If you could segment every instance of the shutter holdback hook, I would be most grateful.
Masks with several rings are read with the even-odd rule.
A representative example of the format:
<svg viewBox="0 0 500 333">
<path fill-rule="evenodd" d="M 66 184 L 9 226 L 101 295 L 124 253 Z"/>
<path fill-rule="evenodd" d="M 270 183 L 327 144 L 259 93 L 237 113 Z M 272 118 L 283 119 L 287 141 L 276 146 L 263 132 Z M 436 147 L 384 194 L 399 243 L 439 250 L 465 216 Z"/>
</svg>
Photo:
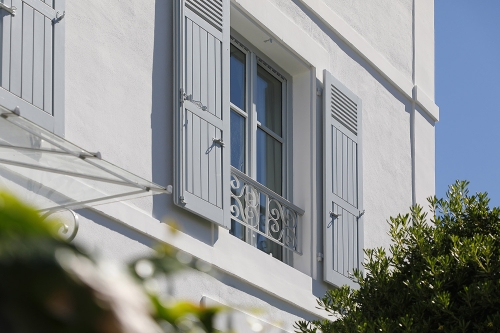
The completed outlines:
<svg viewBox="0 0 500 333">
<path fill-rule="evenodd" d="M 65 11 L 63 11 L 62 15 L 59 11 L 56 13 L 56 17 L 52 20 L 53 23 L 57 23 L 62 20 L 65 16 Z"/>
</svg>

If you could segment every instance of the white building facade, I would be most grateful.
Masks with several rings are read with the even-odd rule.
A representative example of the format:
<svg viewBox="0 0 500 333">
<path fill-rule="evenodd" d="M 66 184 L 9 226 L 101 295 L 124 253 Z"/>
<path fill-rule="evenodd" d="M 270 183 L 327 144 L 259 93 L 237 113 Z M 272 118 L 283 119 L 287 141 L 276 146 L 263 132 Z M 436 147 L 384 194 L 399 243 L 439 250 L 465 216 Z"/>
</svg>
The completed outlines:
<svg viewBox="0 0 500 333">
<path fill-rule="evenodd" d="M 165 242 L 211 265 L 213 274 L 191 271 L 175 279 L 167 289 L 177 297 L 195 302 L 221 303 L 245 313 L 251 313 L 258 320 L 291 333 L 295 320 L 325 317 L 316 307 L 316 300 L 329 288 L 345 284 L 355 285 L 349 273 L 362 265 L 364 248 L 389 245 L 387 218 L 407 211 L 413 203 L 426 204 L 426 197 L 434 194 L 435 126 L 440 114 L 434 100 L 434 0 L 179 0 L 133 1 L 5 0 L 2 12 L 0 106 L 4 108 L 0 138 L 0 185 L 47 210 L 59 206 L 74 209 L 80 221 L 74 241 L 109 259 L 124 261 L 152 252 L 156 242 Z M 173 235 L 170 221 L 181 231 Z M 153 192 L 161 195 L 141 197 Z"/>
</svg>

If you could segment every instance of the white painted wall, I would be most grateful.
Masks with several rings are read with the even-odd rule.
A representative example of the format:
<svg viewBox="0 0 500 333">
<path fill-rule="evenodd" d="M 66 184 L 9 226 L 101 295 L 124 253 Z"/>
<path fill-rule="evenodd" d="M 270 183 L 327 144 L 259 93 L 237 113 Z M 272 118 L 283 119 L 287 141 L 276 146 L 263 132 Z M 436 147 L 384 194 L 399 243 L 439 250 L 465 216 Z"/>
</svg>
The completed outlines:
<svg viewBox="0 0 500 333">
<path fill-rule="evenodd" d="M 280 326 L 292 332 L 291 324 L 299 317 L 310 318 L 324 314 L 315 309 L 315 297 L 321 296 L 328 286 L 322 282 L 322 264 L 316 260 L 317 253 L 322 251 L 322 132 L 322 98 L 316 95 L 316 87 L 322 87 L 322 72 L 325 68 L 363 100 L 365 247 L 388 245 L 386 218 L 408 210 L 415 197 L 417 201 L 434 192 L 434 124 L 437 113 L 433 100 L 433 30 L 426 24 L 418 42 L 427 52 L 413 69 L 413 24 L 412 1 L 379 0 L 375 1 L 291 0 L 233 0 L 232 25 L 234 29 L 291 75 L 293 83 L 293 116 L 294 145 L 292 163 L 293 203 L 306 210 L 303 222 L 303 256 L 294 256 L 294 269 L 285 265 L 229 235 L 228 231 L 217 227 L 177 207 L 167 195 L 124 203 L 109 204 L 82 213 L 82 225 L 75 242 L 100 252 L 104 257 L 125 260 L 150 252 L 153 241 L 166 241 L 213 264 L 219 272 L 217 278 L 200 273 L 177 279 L 172 290 L 175 295 L 197 301 L 204 295 L 243 310 L 258 306 L 280 322 Z M 104 158 L 132 172 L 165 186 L 173 183 L 172 108 L 172 0 L 142 1 L 139 7 L 135 1 L 106 1 L 90 0 L 86 2 L 68 1 L 66 18 L 66 138 L 91 151 L 101 151 Z M 165 217 L 178 223 L 183 232 L 173 239 L 162 222 Z M 432 11 L 431 0 L 421 7 L 416 20 L 428 21 Z M 418 83 L 425 95 L 421 99 L 413 100 L 413 86 Z M 314 11 L 324 6 L 343 20 L 329 20 L 325 10 Z M 262 43 L 272 36 L 276 43 Z"/>
</svg>

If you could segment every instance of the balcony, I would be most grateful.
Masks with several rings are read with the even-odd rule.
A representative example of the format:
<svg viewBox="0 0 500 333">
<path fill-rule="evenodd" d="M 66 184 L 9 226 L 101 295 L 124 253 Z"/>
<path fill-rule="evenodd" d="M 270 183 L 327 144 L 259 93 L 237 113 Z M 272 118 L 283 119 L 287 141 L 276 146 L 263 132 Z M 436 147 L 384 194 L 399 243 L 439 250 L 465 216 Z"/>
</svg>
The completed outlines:
<svg viewBox="0 0 500 333">
<path fill-rule="evenodd" d="M 287 249 L 291 250 L 300 255 L 302 255 L 298 230 L 299 216 L 304 215 L 304 210 L 294 205 L 290 202 L 240 171 L 232 167 L 231 170 L 231 219 L 252 231 Z"/>
</svg>

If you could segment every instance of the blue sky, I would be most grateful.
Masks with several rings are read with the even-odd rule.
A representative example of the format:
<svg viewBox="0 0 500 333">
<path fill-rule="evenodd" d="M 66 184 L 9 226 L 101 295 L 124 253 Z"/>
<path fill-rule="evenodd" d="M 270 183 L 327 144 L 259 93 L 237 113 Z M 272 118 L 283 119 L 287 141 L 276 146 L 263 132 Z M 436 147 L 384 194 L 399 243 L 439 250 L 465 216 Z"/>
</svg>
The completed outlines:
<svg viewBox="0 0 500 333">
<path fill-rule="evenodd" d="M 444 196 L 447 186 L 457 179 L 462 179 L 471 181 L 470 191 L 487 191 L 491 199 L 490 206 L 500 206 L 500 0 L 435 0 L 436 103 L 440 108 L 440 121 L 436 126 L 436 193 L 439 197 Z"/>
</svg>

